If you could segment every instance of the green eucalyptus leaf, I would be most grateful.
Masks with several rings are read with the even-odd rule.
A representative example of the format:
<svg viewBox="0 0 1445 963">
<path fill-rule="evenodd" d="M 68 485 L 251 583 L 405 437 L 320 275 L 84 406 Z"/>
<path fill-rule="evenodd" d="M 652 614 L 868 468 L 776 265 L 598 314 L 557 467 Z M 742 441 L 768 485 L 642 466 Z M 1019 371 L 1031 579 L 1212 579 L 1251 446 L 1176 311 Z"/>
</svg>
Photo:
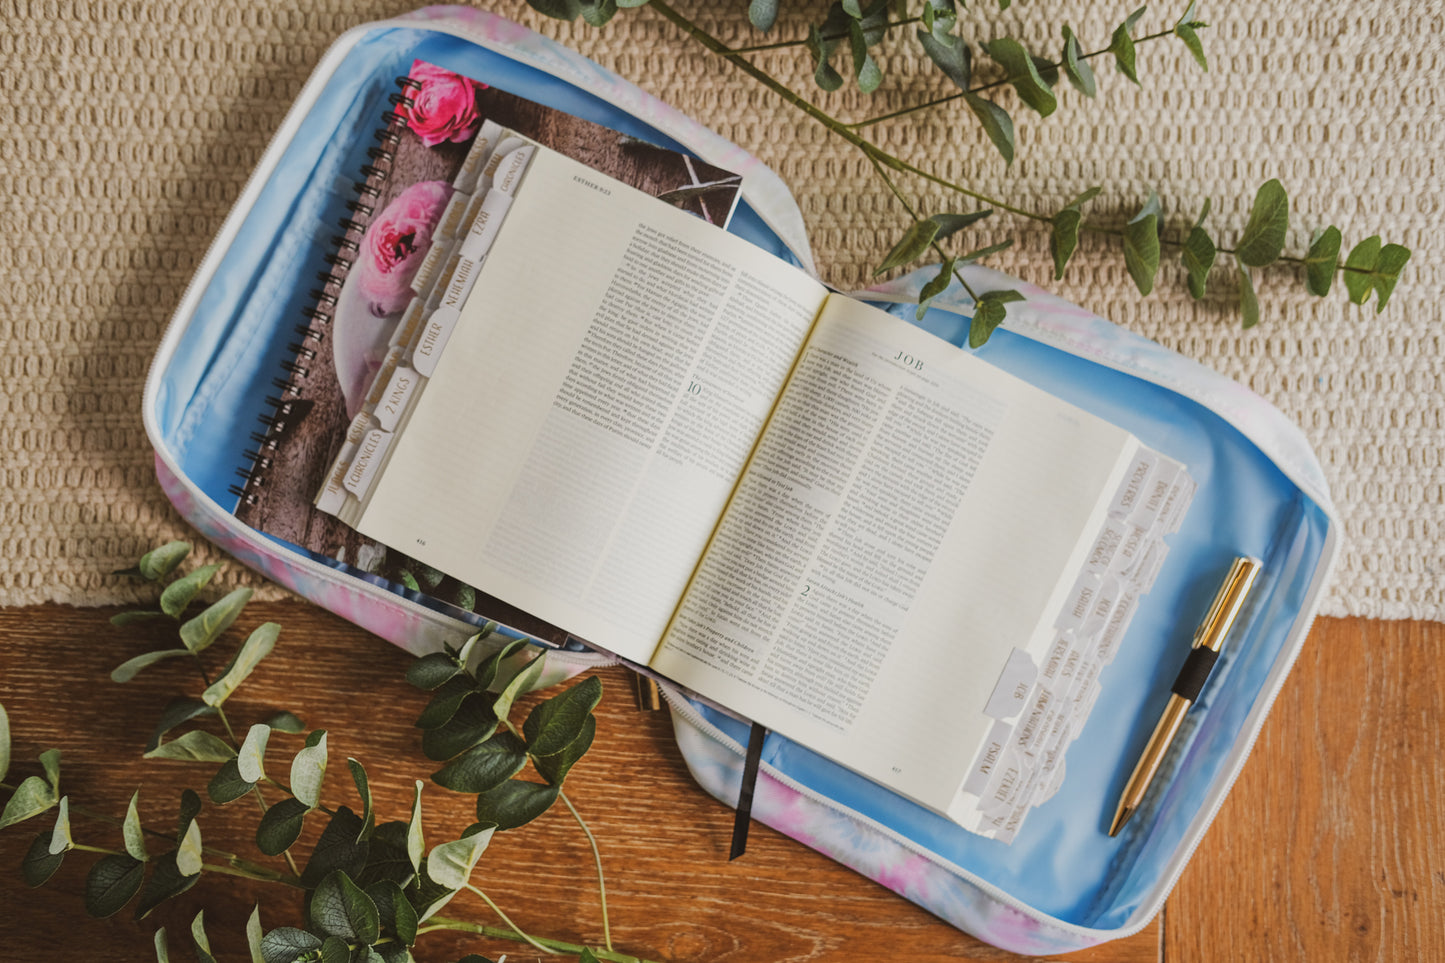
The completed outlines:
<svg viewBox="0 0 1445 963">
<path fill-rule="evenodd" d="M 1202 70 L 1208 72 L 1208 62 L 1201 42 L 1196 30 L 1196 24 L 1188 22 L 1180 22 L 1173 27 L 1173 32 L 1186 46 Z"/>
<path fill-rule="evenodd" d="M 271 731 L 270 727 L 264 724 L 257 724 L 250 727 L 237 755 L 237 773 L 241 779 L 253 783 L 261 781 L 264 777 L 264 758 Z"/>
<path fill-rule="evenodd" d="M 326 730 L 317 730 L 308 737 L 307 744 L 293 759 L 290 775 L 290 789 L 294 796 L 313 810 L 320 805 L 320 795 L 328 759 Z"/>
<path fill-rule="evenodd" d="M 918 306 L 916 310 L 916 320 L 922 320 L 931 302 L 948 288 L 953 279 L 953 274 L 956 264 L 956 259 L 948 258 L 940 265 L 938 273 L 924 285 L 920 291 Z"/>
<path fill-rule="evenodd" d="M 464 793 L 480 793 L 492 788 L 519 772 L 527 761 L 526 745 L 510 732 L 503 731 L 492 739 L 469 750 L 431 776 L 434 781 L 445 788 Z"/>
<path fill-rule="evenodd" d="M 925 29 L 940 37 L 949 33 L 957 23 L 957 15 L 954 0 L 926 0 L 923 6 L 922 23 Z"/>
<path fill-rule="evenodd" d="M 365 892 L 377 908 L 382 932 L 394 935 L 398 941 L 407 946 L 414 945 L 417 935 L 418 915 L 398 884 L 390 880 L 384 880 L 365 887 Z"/>
<path fill-rule="evenodd" d="M 0 830 L 45 812 L 57 804 L 58 798 L 55 788 L 39 776 L 30 776 L 21 782 L 0 815 Z"/>
<path fill-rule="evenodd" d="M 1146 208 L 1124 226 L 1124 250 L 1126 266 L 1140 293 L 1146 295 L 1151 292 L 1160 262 L 1160 244 L 1158 232 L 1158 213 L 1149 211 L 1146 203 Z M 1157 204 L 1157 198 L 1151 193 L 1151 200 Z"/>
<path fill-rule="evenodd" d="M 197 569 L 171 583 L 163 590 L 159 602 L 161 610 L 167 615 L 178 619 L 200 591 L 222 567 L 220 564 L 210 564 Z"/>
<path fill-rule="evenodd" d="M 814 80 L 821 89 L 830 92 L 835 91 L 843 85 L 843 78 L 829 63 L 835 42 L 825 38 L 823 31 L 817 25 L 811 25 L 805 44 L 815 63 Z"/>
<path fill-rule="evenodd" d="M 860 91 L 865 94 L 874 92 L 882 84 L 882 71 L 868 50 L 862 26 L 857 23 L 850 25 L 850 45 L 854 68 L 854 74 Z"/>
<path fill-rule="evenodd" d="M 575 20 L 582 12 L 581 3 L 577 0 L 527 0 L 528 6 L 544 15 L 558 19 L 569 21 Z M 288 959 L 285 963 L 292 963 Z"/>
<path fill-rule="evenodd" d="M 913 223 L 873 272 L 874 276 L 911 262 L 922 256 L 934 241 L 940 229 L 939 223 L 930 219 L 923 219 Z"/>
<path fill-rule="evenodd" d="M 508 831 L 526 824 L 544 813 L 560 795 L 560 783 L 542 784 L 513 779 L 477 796 L 476 812 L 478 820 L 488 823 L 495 823 L 498 831 Z"/>
<path fill-rule="evenodd" d="M 265 854 L 274 856 L 279 855 L 291 847 L 299 837 L 303 827 L 305 817 L 310 810 L 306 804 L 294 798 L 288 797 L 271 806 L 262 817 L 258 826 L 256 836 L 257 847 Z"/>
<path fill-rule="evenodd" d="M 975 263 L 987 257 L 1007 249 L 1014 244 L 1013 238 L 968 252 L 956 259 L 962 263 Z"/>
<path fill-rule="evenodd" d="M 221 738 L 202 730 L 191 730 L 173 740 L 163 743 L 142 756 L 147 759 L 166 759 L 201 762 L 225 762 L 235 757 L 235 752 Z"/>
<path fill-rule="evenodd" d="M 216 709 L 197 699 L 185 697 L 178 697 L 170 701 L 164 709 L 150 740 L 146 747 L 146 752 L 155 749 L 160 743 L 161 738 L 176 726 L 195 718 L 202 716 L 216 714 Z"/>
<path fill-rule="evenodd" d="M 109 619 L 109 623 L 115 627 L 122 628 L 138 622 L 147 621 L 165 617 L 165 613 L 157 610 L 132 610 L 115 614 Z"/>
<path fill-rule="evenodd" d="M 423 831 L 421 819 L 421 795 L 424 784 L 420 779 L 415 781 L 414 799 L 406 833 L 406 849 L 409 861 L 414 872 L 419 873 L 424 847 Z"/>
<path fill-rule="evenodd" d="M 366 889 L 376 882 L 390 880 L 405 888 L 413 881 L 416 875 L 407 850 L 408 822 L 393 820 L 378 825 L 369 840 L 366 866 L 352 878 Z"/>
<path fill-rule="evenodd" d="M 250 963 L 266 963 L 262 946 L 264 933 L 260 918 L 259 904 L 256 904 L 248 918 L 245 930 L 250 958 Z"/>
<path fill-rule="evenodd" d="M 282 710 L 274 713 L 266 719 L 264 724 L 268 725 L 273 731 L 277 731 L 292 735 L 299 734 L 305 731 L 306 727 L 303 721 L 293 713 Z"/>
<path fill-rule="evenodd" d="M 968 90 L 971 80 L 971 49 L 960 36 L 943 36 L 925 31 L 919 31 L 917 35 L 921 45 L 929 58 L 955 86 L 964 91 Z"/>
<path fill-rule="evenodd" d="M 1052 220 L 1052 228 L 1049 245 L 1054 264 L 1054 277 L 1057 281 L 1063 278 L 1066 266 L 1077 246 L 1082 215 L 1076 208 L 1068 207 L 1056 213 Z"/>
<path fill-rule="evenodd" d="M 538 653 L 517 672 L 505 685 L 493 703 L 492 708 L 499 720 L 506 720 L 514 701 L 535 687 L 545 667 L 545 653 Z"/>
<path fill-rule="evenodd" d="M 1056 97 L 1041 75 L 1025 48 L 1015 40 L 1005 37 L 983 44 L 984 51 L 1005 69 L 1008 75 L 1008 82 L 1015 88 L 1023 102 L 1043 116 L 1049 116 L 1057 107 Z"/>
<path fill-rule="evenodd" d="M 138 920 L 144 918 L 164 901 L 186 892 L 200 879 L 200 874 L 185 875 L 179 872 L 176 862 L 177 852 L 173 851 L 150 861 L 153 868 L 149 879 L 142 890 L 134 916 Z"/>
<path fill-rule="evenodd" d="M 529 714 L 522 727 L 528 753 L 539 756 L 548 756 L 560 751 L 578 738 L 602 696 L 602 682 L 597 676 L 590 676 L 559 694 L 537 704 Z"/>
<path fill-rule="evenodd" d="M 198 963 L 216 963 L 210 947 L 209 939 L 205 931 L 203 915 L 205 910 L 198 911 L 191 924 L 191 932 L 193 945 L 198 957 Z"/>
<path fill-rule="evenodd" d="M 264 963 L 293 963 L 319 951 L 323 944 L 323 939 L 309 932 L 292 927 L 282 927 L 265 934 L 261 941 L 260 947 Z M 535 8 L 537 3 L 529 0 Z"/>
<path fill-rule="evenodd" d="M 59 799 L 56 818 L 52 832 L 50 846 L 50 853 L 54 855 L 70 850 L 75 846 L 71 833 L 68 808 L 68 796 L 64 796 Z"/>
<path fill-rule="evenodd" d="M 337 936 L 328 936 L 323 942 L 319 955 L 318 963 L 351 963 L 352 954 L 347 940 Z"/>
<path fill-rule="evenodd" d="M 1132 28 L 1145 11 L 1146 7 L 1140 7 L 1126 18 L 1113 32 L 1109 49 L 1114 55 L 1117 69 L 1135 83 L 1139 83 L 1136 71 L 1136 54 L 1135 45 L 1131 35 Z"/>
<path fill-rule="evenodd" d="M 455 677 L 461 670 L 458 657 L 448 652 L 432 652 L 411 663 L 406 672 L 406 680 L 416 688 L 428 691 L 433 690 Z"/>
<path fill-rule="evenodd" d="M 1077 37 L 1068 25 L 1064 25 L 1062 29 L 1064 44 L 1062 60 L 1064 72 L 1072 86 L 1091 99 L 1096 96 L 1097 90 L 1096 78 L 1088 61 L 1084 59 Z"/>
<path fill-rule="evenodd" d="M 840 4 L 843 11 L 855 20 L 861 19 L 863 15 L 863 11 L 859 0 L 840 0 Z"/>
<path fill-rule="evenodd" d="M 1260 317 L 1259 305 L 1250 270 L 1248 266 L 1237 260 L 1238 275 L 1240 282 L 1240 291 L 1242 322 L 1243 328 L 1248 329 L 1258 324 Z"/>
<path fill-rule="evenodd" d="M 1377 313 L 1384 309 L 1394 289 L 1400 274 L 1411 255 L 1410 250 L 1400 245 L 1391 243 L 1386 245 L 1381 249 L 1373 278 L 1373 284 L 1377 294 Z"/>
<path fill-rule="evenodd" d="M 125 853 L 102 856 L 91 868 L 87 876 L 84 895 L 85 911 L 92 917 L 105 918 L 113 915 L 121 909 L 139 892 L 144 880 L 145 863 Z"/>
<path fill-rule="evenodd" d="M 179 630 L 180 638 L 190 652 L 199 653 L 215 642 L 236 620 L 253 594 L 252 588 L 238 588 L 229 593 L 196 616 L 182 624 Z"/>
<path fill-rule="evenodd" d="M 194 790 L 184 789 L 181 794 L 177 820 L 176 838 L 178 843 L 185 838 L 192 824 L 201 811 L 202 804 L 198 794 Z"/>
<path fill-rule="evenodd" d="M 263 624 L 252 632 L 222 676 L 204 691 L 202 698 L 208 705 L 220 706 L 255 669 L 259 664 L 273 649 L 281 627 L 275 623 L 268 622 Z"/>
<path fill-rule="evenodd" d="M 188 656 L 192 653 L 188 650 L 183 648 L 150 651 L 131 658 L 112 670 L 110 677 L 113 682 L 122 683 L 129 682 L 144 669 L 161 661 L 182 656 Z"/>
<path fill-rule="evenodd" d="M 45 883 L 58 869 L 64 860 L 65 852 L 50 853 L 50 844 L 53 833 L 47 830 L 35 836 L 21 864 L 22 876 L 30 887 L 38 887 Z"/>
<path fill-rule="evenodd" d="M 1204 298 L 1208 276 L 1216 257 L 1216 246 L 1206 231 L 1202 227 L 1194 226 L 1183 244 L 1181 258 L 1188 275 L 1187 285 L 1193 298 L 1198 299 Z"/>
<path fill-rule="evenodd" d="M 364 821 L 349 808 L 341 805 L 328 822 L 310 855 L 301 877 L 302 885 L 312 889 L 333 873 L 339 870 L 355 881 L 365 871 L 370 849 L 369 842 L 358 838 Z"/>
<path fill-rule="evenodd" d="M 155 581 L 168 575 L 184 560 L 191 550 L 190 543 L 183 541 L 172 541 L 148 552 L 140 558 L 136 571 L 148 581 Z"/>
<path fill-rule="evenodd" d="M 363 813 L 360 825 L 357 831 L 357 841 L 363 840 L 371 836 L 375 825 L 375 819 L 372 796 L 368 779 L 364 766 L 354 758 L 348 757 L 347 762 L 363 806 Z"/>
<path fill-rule="evenodd" d="M 1236 247 L 1236 256 L 1241 263 L 1251 267 L 1261 267 L 1270 264 L 1279 257 L 1284 247 L 1288 228 L 1289 212 L 1289 201 L 1284 188 L 1277 179 L 1271 179 L 1258 189 L 1249 220 Z"/>
<path fill-rule="evenodd" d="M 457 712 L 465 700 L 485 684 L 480 679 L 475 683 L 465 675 L 458 675 L 437 688 L 428 704 L 413 724 L 417 727 L 424 729 L 434 729 L 447 723 Z M 480 669 L 484 671 L 492 663 L 489 659 Z"/>
<path fill-rule="evenodd" d="M 1342 242 L 1341 232 L 1334 225 L 1315 232 L 1305 259 L 1306 271 L 1306 288 L 1309 293 L 1322 297 L 1329 293 L 1339 261 L 1339 254 Z"/>
<path fill-rule="evenodd" d="M 941 241 L 967 227 L 989 216 L 993 213 L 992 209 L 984 209 L 979 211 L 964 213 L 942 213 L 931 215 L 928 219 L 938 225 L 938 230 L 934 238 L 935 241 Z"/>
<path fill-rule="evenodd" d="M 309 919 L 313 932 L 367 944 L 373 943 L 380 938 L 380 920 L 376 905 L 366 893 L 344 872 L 337 870 L 328 875 L 315 889 L 310 902 Z"/>
<path fill-rule="evenodd" d="M 242 777 L 237 759 L 232 759 L 223 763 L 207 785 L 207 795 L 213 802 L 223 805 L 241 798 L 252 791 L 257 784 Z"/>
<path fill-rule="evenodd" d="M 123 841 L 126 852 L 135 859 L 143 862 L 148 859 L 148 854 L 144 840 L 144 831 L 140 821 L 138 808 L 139 790 L 136 790 L 130 800 L 122 826 Z"/>
<path fill-rule="evenodd" d="M 475 684 L 466 688 L 465 691 L 482 691 L 490 689 L 500 676 L 503 664 L 514 656 L 522 653 L 530 643 L 523 639 L 513 639 L 479 663 L 474 674 Z"/>
<path fill-rule="evenodd" d="M 983 346 L 1006 316 L 1006 304 L 1024 300 L 1023 295 L 1013 289 L 986 292 L 978 299 L 970 328 L 970 346 L 976 349 Z"/>
<path fill-rule="evenodd" d="M 472 871 L 490 842 L 495 830 L 487 829 L 471 834 L 460 839 L 439 844 L 427 855 L 426 872 L 432 881 L 449 889 L 458 890 L 467 885 Z"/>
<path fill-rule="evenodd" d="M 591 746 L 595 737 L 596 727 L 596 717 L 589 715 L 585 720 L 581 730 L 575 739 L 556 751 L 545 755 L 532 752 L 532 759 L 538 771 L 548 783 L 560 786 L 571 767 L 584 756 Z"/>
<path fill-rule="evenodd" d="M 1081 209 L 1084 204 L 1089 202 L 1102 193 L 1102 187 L 1098 186 L 1092 186 L 1081 193 L 1068 203 L 1065 208 Z"/>
<path fill-rule="evenodd" d="M 422 748 L 427 758 L 437 761 L 446 761 L 477 744 L 490 738 L 496 731 L 499 721 L 493 708 L 493 700 L 489 695 L 481 693 L 469 693 L 451 719 L 436 728 L 424 730 L 422 737 Z"/>
<path fill-rule="evenodd" d="M 176 854 L 176 867 L 180 875 L 187 877 L 198 875 L 201 871 L 203 863 L 203 852 L 200 828 L 198 822 L 192 821 L 178 847 Z"/>
<path fill-rule="evenodd" d="M 159 927 L 154 934 L 154 947 L 157 959 L 157 963 L 170 963 L 166 938 L 166 931 L 164 927 Z"/>
<path fill-rule="evenodd" d="M 1346 259 L 1343 280 L 1351 301 L 1361 305 L 1365 303 L 1374 287 L 1373 273 L 1376 269 L 1381 251 L 1381 240 L 1378 235 L 1374 235 L 1358 243 L 1350 252 Z"/>
<path fill-rule="evenodd" d="M 779 11 L 779 0 L 750 0 L 748 8 L 748 18 L 751 25 L 755 28 L 765 33 L 773 27 Z"/>
<path fill-rule="evenodd" d="M 1014 126 L 1011 118 L 1005 110 L 992 102 L 972 93 L 964 92 L 965 102 L 980 122 L 988 136 L 1005 160 L 1007 165 L 1011 165 L 1014 155 Z"/>
<path fill-rule="evenodd" d="M 617 13 L 617 0 L 579 0 L 582 18 L 590 27 L 604 27 Z"/>
</svg>

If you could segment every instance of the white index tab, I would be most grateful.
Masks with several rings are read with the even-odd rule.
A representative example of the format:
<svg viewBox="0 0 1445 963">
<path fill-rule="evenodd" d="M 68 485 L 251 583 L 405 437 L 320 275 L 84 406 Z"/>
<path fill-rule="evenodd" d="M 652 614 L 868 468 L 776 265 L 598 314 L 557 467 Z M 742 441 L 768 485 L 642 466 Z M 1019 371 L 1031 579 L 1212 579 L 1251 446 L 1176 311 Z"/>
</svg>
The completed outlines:
<svg viewBox="0 0 1445 963">
<path fill-rule="evenodd" d="M 984 709 L 985 714 L 995 719 L 1008 719 L 1017 715 L 1024 707 L 1038 674 L 1037 666 L 1026 652 L 1014 647 L 1008 658 L 993 691 Z"/>
<path fill-rule="evenodd" d="M 394 431 L 408 405 L 420 378 L 416 371 L 404 365 L 397 365 L 377 400 L 373 414 L 381 428 L 388 432 Z"/>
<path fill-rule="evenodd" d="M 344 487 L 359 498 L 365 498 L 378 467 L 384 458 L 393 436 L 379 429 L 373 429 L 367 433 L 360 443 L 351 464 L 344 477 L 343 482 Z"/>
<path fill-rule="evenodd" d="M 442 307 L 434 311 L 421 332 L 412 352 L 411 365 L 419 374 L 429 378 L 434 373 L 438 359 L 459 317 L 460 311 L 455 307 Z"/>
</svg>

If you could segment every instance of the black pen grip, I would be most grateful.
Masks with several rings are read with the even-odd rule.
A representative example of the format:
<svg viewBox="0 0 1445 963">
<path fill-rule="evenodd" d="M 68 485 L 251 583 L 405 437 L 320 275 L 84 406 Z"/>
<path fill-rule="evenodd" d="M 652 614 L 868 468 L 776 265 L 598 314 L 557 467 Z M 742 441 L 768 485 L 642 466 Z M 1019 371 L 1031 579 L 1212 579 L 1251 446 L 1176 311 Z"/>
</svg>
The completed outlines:
<svg viewBox="0 0 1445 963">
<path fill-rule="evenodd" d="M 1172 692 L 1191 702 L 1196 701 L 1206 682 L 1218 657 L 1219 652 L 1204 646 L 1193 647 L 1172 687 Z"/>
</svg>

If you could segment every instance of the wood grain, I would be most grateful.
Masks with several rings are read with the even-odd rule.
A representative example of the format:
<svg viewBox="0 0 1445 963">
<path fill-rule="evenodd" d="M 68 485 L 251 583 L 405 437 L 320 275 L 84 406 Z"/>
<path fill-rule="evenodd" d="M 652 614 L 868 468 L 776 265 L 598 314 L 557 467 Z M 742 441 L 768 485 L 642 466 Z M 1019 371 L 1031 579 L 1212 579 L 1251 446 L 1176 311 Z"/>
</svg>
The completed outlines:
<svg viewBox="0 0 1445 963">
<path fill-rule="evenodd" d="M 675 746 L 666 712 L 639 713 L 624 669 L 604 670 L 605 691 L 594 749 L 568 779 L 568 791 L 599 838 L 605 862 L 614 945 L 648 959 L 729 963 L 890 959 L 914 961 L 1011 960 L 1014 956 L 966 936 L 886 890 L 765 827 L 755 826 L 746 856 L 728 863 L 731 813 L 694 785 Z M 63 749 L 62 788 L 72 801 L 119 817 L 137 786 L 147 824 L 173 826 L 179 792 L 186 786 L 203 787 L 214 767 L 139 760 L 161 706 L 174 694 L 200 691 L 187 660 L 158 664 L 123 686 L 107 680 L 109 669 L 156 644 L 106 624 L 111 611 L 46 607 L 0 611 L 0 697 L 11 719 L 16 753 L 8 783 L 40 771 L 34 759 L 46 747 Z M 327 613 L 296 602 L 249 606 L 243 624 L 272 619 L 285 626 L 279 645 L 228 705 L 230 715 L 250 721 L 278 707 L 296 711 L 311 728 L 327 728 L 331 763 L 323 796 L 335 804 L 358 804 L 343 759 L 353 755 L 366 765 L 381 820 L 407 817 L 414 782 L 438 768 L 423 757 L 412 721 L 426 700 L 402 680 L 409 657 Z M 137 925 L 128 910 L 104 922 L 85 918 L 81 898 L 90 856 L 72 852 L 57 877 L 36 892 L 26 889 L 17 868 L 35 834 L 51 824 L 48 817 L 0 832 L 0 905 L 25 925 L 8 929 L 0 956 L 9 963 L 71 958 L 103 963 L 153 960 L 152 931 L 159 921 L 170 933 L 173 960 L 190 960 L 189 922 L 203 905 L 213 947 L 222 961 L 246 961 L 243 923 L 258 899 L 267 927 L 298 923 L 299 902 L 289 890 L 241 881 L 208 878 Z M 596 879 L 583 836 L 565 812 L 555 809 L 530 827 L 496 837 L 473 880 L 528 931 L 576 942 L 600 943 Z M 267 862 L 249 843 L 257 810 L 245 801 L 219 808 L 208 804 L 199 821 L 207 842 Z M 430 846 L 474 821 L 465 799 L 429 783 L 422 796 Z M 418 945 L 422 961 L 454 960 L 467 951 L 531 961 L 517 944 L 434 935 Z M 1133 937 L 1071 958 L 1141 963 L 1158 959 L 1158 924 Z M 77 839 L 118 847 L 117 830 L 75 815 Z M 481 901 L 467 896 L 447 907 L 454 916 L 492 923 Z M 285 759 L 300 746 L 300 738 L 275 735 L 271 758 Z M 319 830 L 309 828 L 301 852 Z"/>
<path fill-rule="evenodd" d="M 1442 878 L 1439 743 L 1441 625 L 1322 620 L 1307 646 L 1242 777 L 1162 916 L 1138 935 L 1066 958 L 1097 961 L 1445 959 L 1445 882 Z M 967 937 L 882 888 L 764 827 L 755 827 L 748 854 L 733 864 L 726 859 L 731 813 L 694 786 L 675 748 L 666 714 L 637 712 L 624 671 L 607 671 L 596 746 L 569 781 L 569 790 L 602 843 L 616 947 L 658 961 L 1006 960 L 1017 958 Z M 16 750 L 9 783 L 39 770 L 34 757 L 50 745 L 63 749 L 63 789 L 78 803 L 118 816 L 138 785 L 147 823 L 170 824 L 181 787 L 205 783 L 208 768 L 139 760 L 159 709 L 172 694 L 196 689 L 183 664 L 157 665 L 126 686 L 108 681 L 109 668 L 153 644 L 107 625 L 108 610 L 45 608 L 0 610 L 0 699 L 9 711 Z M 408 657 L 326 613 L 298 602 L 248 609 L 247 625 L 268 617 L 286 626 L 277 650 L 233 699 L 232 714 L 245 719 L 282 706 L 331 733 L 327 800 L 356 804 L 342 760 L 353 755 L 366 764 L 382 819 L 404 817 L 415 778 L 431 772 L 410 722 L 424 700 L 401 680 Z M 171 933 L 172 959 L 192 959 L 186 933 L 201 906 L 219 959 L 245 961 L 243 922 L 258 899 L 268 927 L 296 922 L 299 908 L 291 892 L 244 881 L 208 880 L 137 925 L 126 911 L 105 922 L 85 919 L 80 896 L 89 858 L 72 853 L 56 879 L 35 892 L 24 887 L 15 865 L 46 822 L 0 831 L 0 906 L 25 925 L 10 928 L 0 958 L 21 963 L 67 957 L 109 963 L 154 959 L 151 933 L 158 922 Z M 563 813 L 550 813 L 532 827 L 497 837 L 474 880 L 525 928 L 574 942 L 600 942 L 595 879 L 582 835 Z M 430 934 L 419 947 L 422 961 L 452 960 L 467 951 L 531 961 L 515 944 Z M 463 799 L 430 784 L 423 795 L 431 844 L 472 821 Z M 240 803 L 205 809 L 200 822 L 210 844 L 250 839 L 256 811 Z M 115 829 L 75 816 L 76 835 L 101 845 L 117 844 Z M 485 921 L 489 911 L 469 897 L 453 904 L 454 915 Z M 295 750 L 299 738 L 275 736 L 273 753 Z M 247 842 L 237 852 L 264 860 Z"/>
<path fill-rule="evenodd" d="M 1445 626 L 1429 623 L 1320 620 L 1292 673 L 1246 768 L 1166 908 L 1165 955 L 1166 960 L 1445 960 L 1445 772 L 1442 768 L 1441 713 L 1445 703 Z"/>
</svg>

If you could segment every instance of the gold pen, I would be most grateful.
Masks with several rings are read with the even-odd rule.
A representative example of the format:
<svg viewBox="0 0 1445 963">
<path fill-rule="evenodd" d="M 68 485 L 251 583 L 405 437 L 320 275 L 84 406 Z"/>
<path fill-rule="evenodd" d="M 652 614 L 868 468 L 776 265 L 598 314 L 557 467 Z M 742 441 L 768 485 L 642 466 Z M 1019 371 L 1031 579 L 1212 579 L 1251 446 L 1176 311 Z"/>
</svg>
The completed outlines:
<svg viewBox="0 0 1445 963">
<path fill-rule="evenodd" d="M 1170 699 L 1122 793 L 1109 833 L 1111 837 L 1116 835 L 1139 807 L 1184 719 L 1186 712 L 1198 697 L 1212 669 L 1226 636 L 1237 617 L 1262 565 L 1259 560 L 1251 557 L 1238 557 L 1220 587 L 1207 613 L 1195 633 L 1190 654 L 1174 683 Z"/>
</svg>

